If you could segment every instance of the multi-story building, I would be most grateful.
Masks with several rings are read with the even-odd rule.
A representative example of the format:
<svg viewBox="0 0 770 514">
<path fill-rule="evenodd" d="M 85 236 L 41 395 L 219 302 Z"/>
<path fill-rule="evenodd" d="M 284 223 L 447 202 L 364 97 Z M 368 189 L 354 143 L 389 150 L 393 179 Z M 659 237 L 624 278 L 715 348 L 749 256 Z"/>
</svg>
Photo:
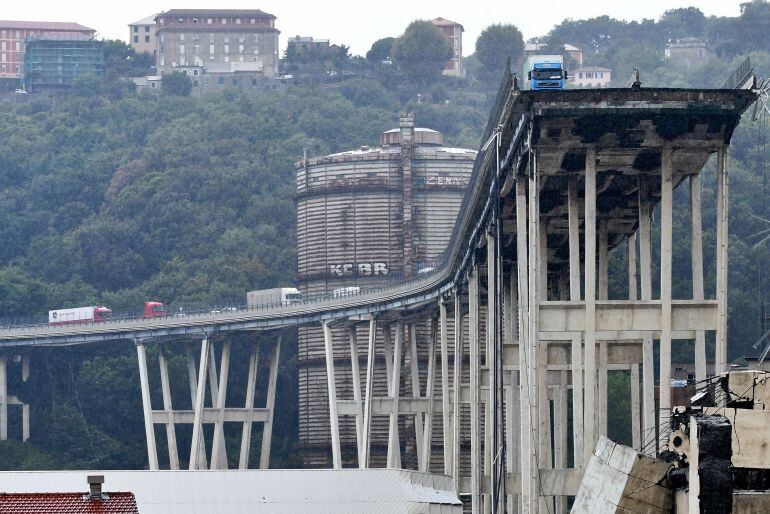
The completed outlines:
<svg viewBox="0 0 770 514">
<path fill-rule="evenodd" d="M 583 50 L 571 44 L 565 43 L 563 46 L 563 55 L 567 58 L 571 59 L 576 66 L 579 67 L 583 65 Z M 524 48 L 524 59 L 528 58 L 529 56 L 543 53 L 547 45 L 545 43 L 531 42 L 526 42 Z"/>
<path fill-rule="evenodd" d="M 447 63 L 442 73 L 446 76 L 461 77 L 465 77 L 465 71 L 463 66 L 462 47 L 462 34 L 464 30 L 461 24 L 439 17 L 430 21 L 431 23 L 439 28 L 452 47 L 453 51 L 452 57 Z"/>
<path fill-rule="evenodd" d="M 6 21 L 0 19 L 0 78 L 22 78 L 24 58 L 26 48 L 26 41 L 29 36 L 42 36 L 54 34 L 61 36 L 81 35 L 91 39 L 95 34 L 95 30 L 76 23 L 66 22 Z"/>
<path fill-rule="evenodd" d="M 570 82 L 580 87 L 605 87 L 609 86 L 612 79 L 612 70 L 598 66 L 581 66 L 580 68 L 570 71 Z"/>
<path fill-rule="evenodd" d="M 23 81 L 26 90 L 32 91 L 44 88 L 70 87 L 76 79 L 83 77 L 101 76 L 104 71 L 104 43 L 82 34 L 62 34 L 50 33 L 46 35 L 29 35 L 26 41 L 26 49 L 23 70 Z"/>
<path fill-rule="evenodd" d="M 707 62 L 710 57 L 710 52 L 706 41 L 698 38 L 687 37 L 669 41 L 665 50 L 664 55 L 674 63 L 689 69 L 697 67 Z"/>
<path fill-rule="evenodd" d="M 580 87 L 608 87 L 612 79 L 612 70 L 606 68 L 595 66 L 584 66 L 571 71 L 569 81 L 573 84 Z"/>
<path fill-rule="evenodd" d="M 208 9 L 175 9 L 159 14 L 156 18 L 157 40 L 157 68 L 160 74 L 182 71 L 191 67 L 200 68 L 207 72 L 253 71 L 260 72 L 268 78 L 278 75 L 279 54 L 278 39 L 279 32 L 275 27 L 275 16 L 258 10 Z"/>
<path fill-rule="evenodd" d="M 157 14 L 152 15 L 129 25 L 129 44 L 137 53 L 150 53 L 156 56 L 157 48 L 157 37 L 156 20 Z"/>
<path fill-rule="evenodd" d="M 287 54 L 290 48 L 294 48 L 295 51 L 305 50 L 322 49 L 329 48 L 330 44 L 329 39 L 314 39 L 313 37 L 296 35 L 296 36 L 288 39 L 287 44 Z"/>
</svg>

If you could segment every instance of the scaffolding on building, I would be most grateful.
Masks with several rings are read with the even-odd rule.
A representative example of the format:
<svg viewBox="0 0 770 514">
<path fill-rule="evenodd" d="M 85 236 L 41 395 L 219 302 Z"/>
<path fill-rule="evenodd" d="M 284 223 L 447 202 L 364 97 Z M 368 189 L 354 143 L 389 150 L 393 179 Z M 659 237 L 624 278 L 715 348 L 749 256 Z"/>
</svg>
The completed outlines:
<svg viewBox="0 0 770 514">
<path fill-rule="evenodd" d="M 104 72 L 104 43 L 87 36 L 68 34 L 47 34 L 43 36 L 31 36 L 27 38 L 23 74 L 23 82 L 26 90 L 31 91 L 42 88 L 70 87 L 77 78 L 91 76 L 101 76 Z"/>
</svg>

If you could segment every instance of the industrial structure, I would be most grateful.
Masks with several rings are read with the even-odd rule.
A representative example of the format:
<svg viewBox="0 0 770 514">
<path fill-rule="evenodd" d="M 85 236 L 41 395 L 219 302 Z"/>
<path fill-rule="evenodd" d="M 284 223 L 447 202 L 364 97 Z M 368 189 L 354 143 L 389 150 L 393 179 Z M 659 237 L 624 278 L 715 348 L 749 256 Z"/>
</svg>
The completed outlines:
<svg viewBox="0 0 770 514">
<path fill-rule="evenodd" d="M 278 31 L 275 26 L 275 16 L 259 10 L 213 9 L 173 9 L 156 15 L 157 44 L 157 68 L 159 75 L 177 71 L 184 72 L 195 77 L 205 72 L 247 72 L 258 73 L 266 77 L 277 77 L 279 60 Z"/>
<path fill-rule="evenodd" d="M 409 468 L 451 476 L 458 495 L 476 512 L 563 513 L 578 487 L 599 439 L 608 431 L 608 380 L 611 373 L 626 373 L 630 378 L 628 419 L 634 447 L 649 456 L 672 447 L 672 348 L 682 340 L 694 341 L 695 379 L 706 380 L 706 334 L 713 334 L 716 375 L 727 370 L 727 309 L 729 144 L 740 117 L 759 94 L 754 80 L 743 80 L 723 90 L 639 88 L 521 92 L 515 77 L 507 71 L 494 104 L 446 250 L 430 272 L 416 273 L 400 282 L 345 294 L 348 286 L 332 287 L 330 293 L 287 306 L 144 320 L 121 320 L 83 325 L 13 327 L 0 332 L 0 346 L 6 349 L 133 339 L 137 344 L 150 469 L 158 469 L 154 424 L 166 425 L 168 448 L 177 424 L 192 421 L 189 469 L 223 465 L 220 434 L 224 423 L 268 419 L 270 409 L 226 405 L 230 334 L 241 333 L 240 341 L 277 341 L 281 331 L 293 327 L 322 329 L 323 340 L 306 347 L 321 380 L 308 381 L 307 397 L 326 398 L 332 466 Z M 164 395 L 163 410 L 153 409 L 148 385 L 147 346 L 200 340 L 200 361 L 190 365 L 191 410 L 179 411 Z M 685 297 L 673 297 L 672 276 L 674 208 L 673 190 L 688 187 L 692 289 Z M 717 185 L 713 208 L 717 224 L 713 292 L 704 287 L 701 174 L 710 160 Z M 406 276 L 419 256 L 405 232 L 401 268 Z M 219 376 L 210 357 L 212 340 L 222 340 Z M 609 297 L 609 281 L 628 283 L 624 297 Z M 611 251 L 625 252 L 628 267 L 611 266 Z M 659 234 L 658 274 L 653 275 L 653 234 Z M 344 434 L 353 434 L 354 448 L 345 447 Z M 213 435 L 202 430 L 203 423 L 214 423 Z M 207 386 L 211 386 L 211 408 L 205 404 Z M 302 280 L 331 280 L 310 274 Z M 402 215 L 413 217 L 414 210 L 401 209 Z"/>
<path fill-rule="evenodd" d="M 26 51 L 24 61 L 23 83 L 27 92 L 45 88 L 55 88 L 71 86 L 76 79 L 84 77 L 97 77 L 104 74 L 104 42 L 95 40 L 90 37 L 82 35 L 46 35 L 42 36 L 28 36 L 26 44 Z"/>
<path fill-rule="evenodd" d="M 0 78 L 22 78 L 27 43 L 28 37 L 48 37 L 57 38 L 84 37 L 89 39 L 93 38 L 96 32 L 95 30 L 73 22 L 45 22 L 0 20 Z"/>
<path fill-rule="evenodd" d="M 297 238 L 298 242 L 298 283 L 306 298 L 328 293 L 345 297 L 361 290 L 379 287 L 433 272 L 440 263 L 440 257 L 449 241 L 457 214 L 468 184 L 476 151 L 444 146 L 442 133 L 424 128 L 415 128 L 413 114 L 401 115 L 400 127 L 380 134 L 380 147 L 367 147 L 312 159 L 305 158 L 296 165 Z M 299 380 L 299 435 L 304 461 L 307 465 L 318 466 L 330 462 L 330 432 L 325 387 L 326 373 L 322 360 L 324 353 L 324 334 L 319 326 L 300 327 L 298 356 Z M 355 430 L 349 419 L 342 429 L 342 438 L 349 449 L 355 446 Z M 425 348 L 429 335 L 429 325 L 422 324 L 413 337 Z M 350 362 L 346 360 L 340 376 L 340 385 L 350 386 Z M 347 337 L 346 329 L 333 329 L 335 337 Z M 361 346 L 366 346 L 366 335 L 353 335 Z M 351 348 L 345 348 L 337 356 L 349 359 Z M 383 438 L 377 438 L 374 443 L 387 443 Z M 384 379 L 378 386 L 385 387 Z"/>
</svg>

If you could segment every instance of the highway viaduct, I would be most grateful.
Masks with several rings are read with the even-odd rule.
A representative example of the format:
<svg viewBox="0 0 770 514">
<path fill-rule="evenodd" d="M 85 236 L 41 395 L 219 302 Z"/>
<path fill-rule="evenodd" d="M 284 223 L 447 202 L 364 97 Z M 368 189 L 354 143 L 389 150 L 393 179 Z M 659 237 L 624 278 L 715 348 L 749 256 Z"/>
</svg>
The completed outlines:
<svg viewBox="0 0 770 514">
<path fill-rule="evenodd" d="M 386 418 L 387 467 L 400 467 L 406 430 L 414 430 L 418 470 L 450 475 L 475 512 L 566 512 L 568 496 L 575 496 L 584 468 L 600 435 L 607 433 L 607 373 L 624 371 L 631 376 L 630 404 L 633 446 L 651 455 L 667 445 L 666 430 L 671 404 L 671 346 L 681 340 L 693 340 L 697 380 L 706 377 L 706 333 L 714 332 L 716 374 L 727 367 L 727 275 L 729 143 L 742 114 L 757 97 L 752 88 L 711 90 L 641 88 L 520 92 L 514 76 L 507 73 L 498 93 L 443 265 L 429 276 L 347 298 L 330 298 L 288 307 L 174 318 L 118 321 L 85 326 L 35 326 L 0 330 L 0 347 L 10 352 L 14 348 L 85 344 L 127 339 L 137 342 L 150 468 L 158 468 L 154 424 L 166 426 L 170 455 L 175 424 L 193 423 L 190 470 L 208 465 L 201 425 L 215 424 L 210 467 L 227 467 L 221 436 L 224 422 L 271 423 L 275 390 L 274 378 L 265 409 L 247 404 L 245 408 L 225 407 L 230 342 L 223 340 L 218 378 L 210 341 L 225 333 L 258 331 L 274 334 L 303 324 L 320 323 L 324 328 L 332 462 L 335 469 L 344 466 L 339 421 L 344 417 L 355 419 L 355 466 L 372 467 L 373 420 Z M 189 354 L 192 410 L 173 410 L 161 351 L 160 361 L 165 407 L 155 410 L 150 403 L 145 345 L 201 340 L 199 363 Z M 672 297 L 672 222 L 674 210 L 673 190 L 680 186 L 689 188 L 692 292 L 686 299 Z M 700 174 L 712 158 L 716 175 L 716 291 L 705 292 Z M 659 296 L 653 298 L 652 212 L 658 206 L 660 214 Z M 628 283 L 627 298 L 608 298 L 608 282 L 616 278 Z M 614 249 L 627 252 L 628 269 L 610 269 L 608 254 Z M 431 336 L 416 342 L 414 324 L 431 320 Z M 239 467 L 248 467 L 249 438 L 245 429 Z M 277 368 L 281 343 L 272 345 L 271 377 Z M 387 381 L 387 394 L 374 394 L 377 375 Z M 269 428 L 266 424 L 266 445 L 260 467 L 269 466 Z M 359 379 L 342 388 L 340 369 Z M 351 334 L 349 341 L 334 340 L 341 327 Z M 350 358 L 334 356 L 350 342 Z M 359 348 L 355 334 L 367 333 L 367 343 Z M 204 406 L 208 375 L 212 407 Z M 248 388 L 254 386 L 251 362 Z M 179 468 L 178 456 L 168 464 Z"/>
</svg>

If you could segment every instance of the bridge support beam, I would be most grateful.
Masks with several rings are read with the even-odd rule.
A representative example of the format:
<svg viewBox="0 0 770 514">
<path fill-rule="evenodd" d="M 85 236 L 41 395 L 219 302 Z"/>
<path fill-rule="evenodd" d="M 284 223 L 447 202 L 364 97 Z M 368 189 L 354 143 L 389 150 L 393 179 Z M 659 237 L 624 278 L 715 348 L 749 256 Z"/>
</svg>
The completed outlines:
<svg viewBox="0 0 770 514">
<path fill-rule="evenodd" d="M 138 359 L 141 391 L 144 416 L 145 430 L 149 467 L 150 470 L 159 470 L 158 459 L 153 421 L 147 364 L 146 357 L 146 348 L 143 342 L 137 340 L 136 345 Z"/>
</svg>

